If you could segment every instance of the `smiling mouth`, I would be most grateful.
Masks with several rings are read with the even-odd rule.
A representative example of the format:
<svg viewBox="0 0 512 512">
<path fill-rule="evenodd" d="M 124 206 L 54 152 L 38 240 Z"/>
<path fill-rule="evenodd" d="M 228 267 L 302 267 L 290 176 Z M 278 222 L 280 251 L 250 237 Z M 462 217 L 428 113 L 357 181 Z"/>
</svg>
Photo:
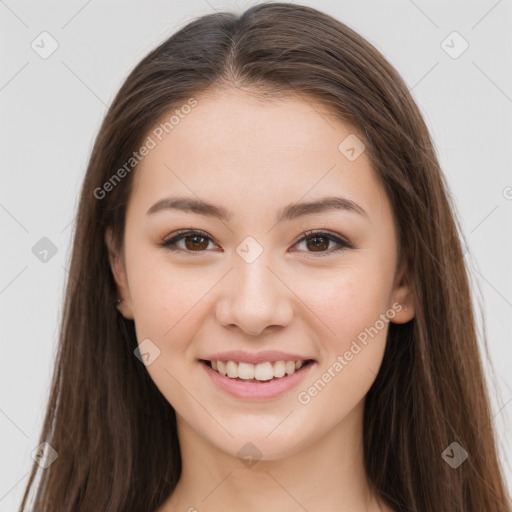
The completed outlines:
<svg viewBox="0 0 512 512">
<path fill-rule="evenodd" d="M 240 363 L 233 361 L 218 361 L 200 360 L 201 363 L 207 366 L 212 370 L 232 380 L 243 382 L 262 383 L 285 379 L 289 376 L 302 371 L 302 370 L 316 361 L 312 359 L 301 361 L 283 361 L 267 362 L 256 364 L 244 363 Z"/>
</svg>

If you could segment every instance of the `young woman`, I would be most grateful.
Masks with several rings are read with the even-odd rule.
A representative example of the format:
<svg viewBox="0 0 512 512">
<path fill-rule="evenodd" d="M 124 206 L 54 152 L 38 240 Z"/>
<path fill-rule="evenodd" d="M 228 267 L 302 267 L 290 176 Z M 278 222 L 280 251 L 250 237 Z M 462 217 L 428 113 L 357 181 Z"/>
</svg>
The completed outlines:
<svg viewBox="0 0 512 512">
<path fill-rule="evenodd" d="M 256 5 L 240 15 L 217 13 L 194 20 L 154 50 L 136 66 L 113 101 L 96 140 L 82 187 L 57 362 L 41 439 L 44 463 L 35 462 L 21 508 L 25 509 L 33 490 L 33 511 L 325 511 L 506 512 L 511 506 L 501 472 L 478 346 L 458 220 L 426 126 L 401 77 L 375 48 L 344 24 L 316 10 L 295 4 L 273 3 Z"/>
</svg>

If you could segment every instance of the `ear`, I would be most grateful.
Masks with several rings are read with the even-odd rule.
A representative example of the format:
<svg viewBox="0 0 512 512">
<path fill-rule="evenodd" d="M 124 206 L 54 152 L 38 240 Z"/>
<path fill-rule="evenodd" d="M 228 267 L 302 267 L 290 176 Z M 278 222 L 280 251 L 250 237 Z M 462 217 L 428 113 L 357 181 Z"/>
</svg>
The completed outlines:
<svg viewBox="0 0 512 512">
<path fill-rule="evenodd" d="M 126 319 L 134 319 L 132 308 L 131 296 L 129 290 L 123 254 L 119 254 L 114 242 L 111 228 L 108 228 L 105 233 L 105 244 L 106 242 L 109 257 L 109 261 L 113 276 L 117 286 L 117 290 L 118 298 L 123 299 L 120 303 L 116 305 L 117 308 Z"/>
<path fill-rule="evenodd" d="M 396 276 L 394 286 L 391 297 L 391 306 L 394 304 L 400 304 L 401 308 L 395 308 L 395 316 L 389 321 L 399 324 L 408 322 L 415 316 L 414 293 L 410 281 L 405 262 L 403 262 Z"/>
</svg>

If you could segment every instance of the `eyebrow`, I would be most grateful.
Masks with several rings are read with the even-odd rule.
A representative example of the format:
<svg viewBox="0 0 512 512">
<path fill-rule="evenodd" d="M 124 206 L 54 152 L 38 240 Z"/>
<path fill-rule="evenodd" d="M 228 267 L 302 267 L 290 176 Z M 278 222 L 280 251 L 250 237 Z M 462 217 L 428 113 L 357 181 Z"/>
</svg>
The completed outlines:
<svg viewBox="0 0 512 512">
<path fill-rule="evenodd" d="M 293 203 L 279 210 L 276 217 L 277 222 L 288 221 L 306 216 L 329 211 L 338 210 L 353 212 L 368 218 L 367 212 L 359 205 L 353 201 L 343 197 L 329 196 L 311 202 Z M 146 215 L 150 215 L 164 211 L 173 210 L 202 215 L 216 218 L 222 221 L 227 221 L 233 217 L 233 213 L 228 211 L 224 207 L 212 204 L 196 198 L 184 197 L 171 197 L 163 199 L 152 205 L 147 211 Z"/>
</svg>

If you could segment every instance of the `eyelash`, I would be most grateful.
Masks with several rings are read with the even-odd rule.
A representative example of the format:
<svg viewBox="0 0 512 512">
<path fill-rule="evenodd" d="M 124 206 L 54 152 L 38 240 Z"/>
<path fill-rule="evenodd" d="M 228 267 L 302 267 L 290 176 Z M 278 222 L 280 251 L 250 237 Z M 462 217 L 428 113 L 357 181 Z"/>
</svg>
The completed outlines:
<svg viewBox="0 0 512 512">
<path fill-rule="evenodd" d="M 327 231 L 323 230 L 311 230 L 304 233 L 300 238 L 295 241 L 293 245 L 295 245 L 303 241 L 314 237 L 314 236 L 326 238 L 331 241 L 337 243 L 340 247 L 315 253 L 315 251 L 305 251 L 307 252 L 321 256 L 323 256 L 347 249 L 355 249 L 354 245 Z M 175 252 L 185 252 L 191 254 L 205 252 L 203 251 L 192 251 L 185 249 L 172 247 L 177 242 L 189 236 L 200 236 L 213 241 L 209 235 L 203 231 L 199 230 L 180 230 L 167 237 L 163 242 L 159 244 L 162 247 Z"/>
</svg>

